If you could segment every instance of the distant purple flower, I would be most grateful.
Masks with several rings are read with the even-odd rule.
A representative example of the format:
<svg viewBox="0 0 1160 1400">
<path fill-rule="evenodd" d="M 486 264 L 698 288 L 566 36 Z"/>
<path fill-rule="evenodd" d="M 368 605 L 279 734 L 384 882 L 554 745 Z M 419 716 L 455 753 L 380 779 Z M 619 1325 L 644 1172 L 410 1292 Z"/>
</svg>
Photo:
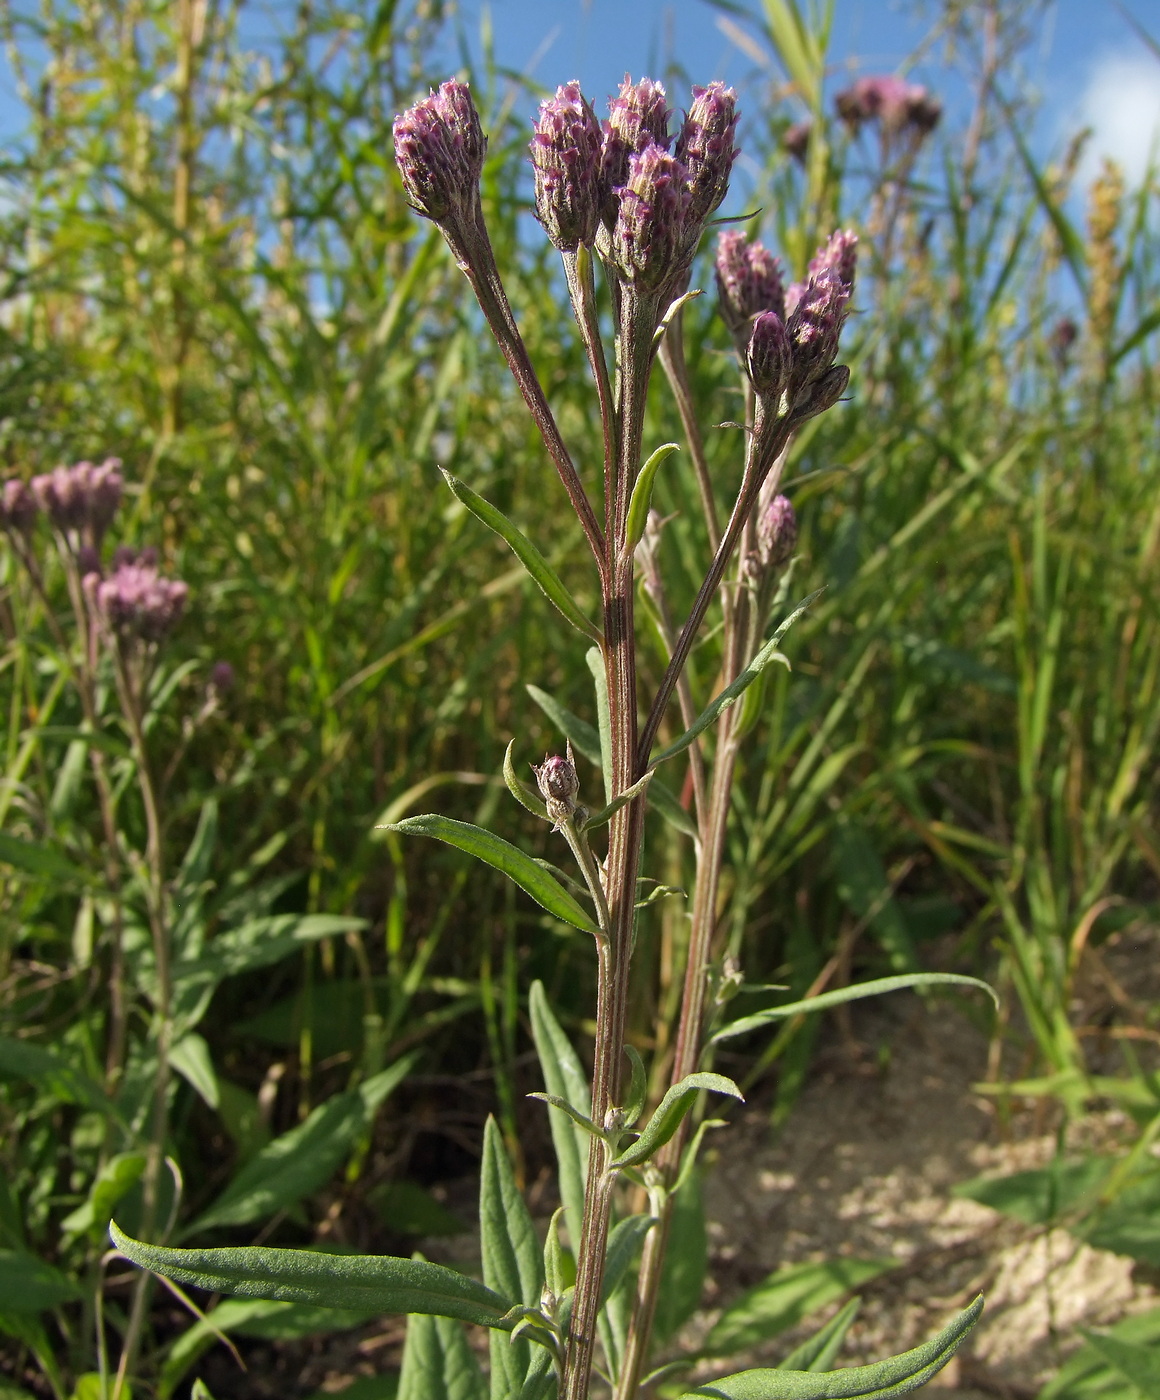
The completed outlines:
<svg viewBox="0 0 1160 1400">
<path fill-rule="evenodd" d="M 781 143 L 783 148 L 795 161 L 804 166 L 807 157 L 809 145 L 812 134 L 812 121 L 804 120 L 791 125 L 783 134 Z"/>
<path fill-rule="evenodd" d="M 17 477 L 4 482 L 0 492 L 0 529 L 11 533 L 28 534 L 34 525 L 38 509 L 37 501 L 27 483 Z"/>
<path fill-rule="evenodd" d="M 478 195 L 478 185 L 488 145 L 467 84 L 452 79 L 394 119 L 393 128 L 395 156 L 408 202 L 418 213 L 439 223 L 453 214 L 473 211 Z"/>
<path fill-rule="evenodd" d="M 583 96 L 577 81 L 559 87 L 554 98 L 542 101 L 530 148 L 535 180 L 535 198 L 537 215 L 555 246 L 564 251 L 574 251 L 580 244 L 591 245 L 601 216 L 601 130 L 591 106 Z"/>
<path fill-rule="evenodd" d="M 657 145 L 649 145 L 641 154 L 630 157 L 628 182 L 621 191 L 617 219 L 611 235 L 611 258 L 625 280 L 645 290 L 656 290 L 672 280 L 680 271 L 684 253 L 690 196 L 686 169 L 676 158 Z"/>
<path fill-rule="evenodd" d="M 80 541 L 97 549 L 119 506 L 123 491 L 123 478 L 120 471 L 121 463 L 118 458 L 110 458 L 98 465 L 85 460 L 70 467 L 58 466 L 53 471 L 32 478 L 31 489 L 37 503 L 58 530 L 66 534 L 75 533 Z"/>
<path fill-rule="evenodd" d="M 732 166 L 738 155 L 735 140 L 737 122 L 736 93 L 721 82 L 714 82 L 705 87 L 693 87 L 693 100 L 676 142 L 675 156 L 687 169 L 690 194 L 689 222 L 700 232 L 700 226 L 721 204 L 727 191 Z"/>
<path fill-rule="evenodd" d="M 785 308 L 781 263 L 759 242 L 750 242 L 741 231 L 729 230 L 720 234 L 716 259 L 716 276 L 721 314 L 740 349 L 744 350 L 748 343 L 752 318 L 762 312 L 772 311 L 783 317 Z"/>
<path fill-rule="evenodd" d="M 96 573 L 89 573 L 84 580 L 85 591 L 94 610 L 111 632 L 120 638 L 139 638 L 148 642 L 160 641 L 181 618 L 188 594 L 188 586 L 184 581 L 165 578 L 157 572 L 154 551 L 143 551 L 134 557 L 132 551 L 118 550 L 114 569 L 105 579 Z"/>
<path fill-rule="evenodd" d="M 792 504 L 787 497 L 781 494 L 774 494 L 768 500 L 763 486 L 762 496 L 759 500 L 756 527 L 758 557 L 762 568 L 778 568 L 787 563 L 792 556 L 797 543 L 798 529 L 796 514 Z"/>
<path fill-rule="evenodd" d="M 896 134 L 908 129 L 920 137 L 932 131 L 941 118 L 943 104 L 923 86 L 909 83 L 894 75 L 876 75 L 861 78 L 836 96 L 835 103 L 839 115 L 855 132 L 865 123 L 877 120 L 885 134 Z"/>
<path fill-rule="evenodd" d="M 234 687 L 236 679 L 235 670 L 229 662 L 220 660 L 214 664 L 211 670 L 209 685 L 218 695 L 224 694 Z"/>
</svg>

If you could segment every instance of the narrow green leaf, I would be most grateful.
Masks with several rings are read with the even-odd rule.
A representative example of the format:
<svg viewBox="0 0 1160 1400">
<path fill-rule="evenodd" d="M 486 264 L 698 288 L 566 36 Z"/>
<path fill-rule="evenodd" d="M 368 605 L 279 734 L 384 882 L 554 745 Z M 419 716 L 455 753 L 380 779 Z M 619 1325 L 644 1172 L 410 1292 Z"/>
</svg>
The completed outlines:
<svg viewBox="0 0 1160 1400">
<path fill-rule="evenodd" d="M 0 1312 L 35 1313 L 50 1309 L 80 1296 L 80 1289 L 64 1274 L 32 1253 L 22 1250 L 0 1250 Z"/>
<path fill-rule="evenodd" d="M 708 1355 L 731 1354 L 763 1343 L 798 1324 L 808 1315 L 894 1267 L 894 1261 L 884 1259 L 838 1258 L 817 1263 L 804 1263 L 779 1269 L 744 1294 L 723 1312 L 704 1341 L 703 1352 Z"/>
<path fill-rule="evenodd" d="M 600 766 L 602 761 L 601 755 L 600 736 L 598 730 L 566 707 L 562 705 L 546 692 L 532 684 L 526 684 L 526 691 L 549 719 L 573 745 L 576 750 L 590 762 Z"/>
<path fill-rule="evenodd" d="M 608 823 L 613 815 L 624 806 L 649 788 L 655 774 L 651 770 L 603 808 L 585 821 L 584 830 L 596 829 Z"/>
<path fill-rule="evenodd" d="M 630 497 L 626 525 L 626 542 L 628 550 L 633 550 L 643 536 L 651 503 L 654 480 L 659 467 L 668 456 L 680 450 L 677 443 L 667 443 L 657 448 L 649 457 L 639 472 Z"/>
<path fill-rule="evenodd" d="M 373 1313 L 428 1313 L 489 1327 L 510 1328 L 503 1320 L 514 1304 L 475 1280 L 447 1268 L 424 1261 L 384 1256 L 346 1256 L 303 1250 L 260 1247 L 196 1249 L 175 1249 L 150 1245 L 129 1238 L 113 1223 L 109 1229 L 114 1246 L 132 1262 L 172 1279 L 215 1292 Z"/>
<path fill-rule="evenodd" d="M 220 1195 L 185 1231 L 187 1235 L 226 1225 L 239 1225 L 265 1220 L 320 1188 L 332 1177 L 366 1126 L 367 1115 L 363 1100 L 356 1090 L 341 1094 L 315 1109 L 304 1122 L 272 1141 L 245 1164 Z"/>
<path fill-rule="evenodd" d="M 810 595 L 781 623 L 767 643 L 761 648 L 745 670 L 711 702 L 685 733 L 651 762 L 650 767 L 654 768 L 688 748 L 698 736 L 712 725 L 723 711 L 733 705 L 770 664 L 777 660 L 788 667 L 788 660 L 777 651 L 778 644 L 792 626 L 824 590 L 820 589 Z"/>
<path fill-rule="evenodd" d="M 611 802 L 614 797 L 612 776 L 611 727 L 608 690 L 603 658 L 599 648 L 590 648 L 586 654 L 586 661 L 593 680 L 596 700 L 600 749 L 600 761 L 603 774 L 606 802 Z"/>
<path fill-rule="evenodd" d="M 501 1133 L 493 1117 L 489 1116 L 485 1126 L 480 1186 L 480 1240 L 484 1283 L 498 1294 L 533 1307 L 540 1306 L 543 1283 L 543 1258 L 533 1222 L 513 1174 Z M 491 1390 L 494 1400 L 508 1400 L 522 1388 L 530 1362 L 530 1344 L 522 1338 L 511 1339 L 493 1332 L 490 1338 L 491 1364 Z"/>
<path fill-rule="evenodd" d="M 659 1148 L 672 1138 L 683 1119 L 692 1108 L 698 1094 L 705 1090 L 730 1095 L 744 1102 L 742 1092 L 732 1080 L 715 1073 L 699 1072 L 686 1077 L 670 1088 L 636 1142 L 610 1164 L 615 1168 L 640 1165 L 651 1158 Z"/>
<path fill-rule="evenodd" d="M 669 825 L 678 831 L 695 839 L 699 836 L 697 825 L 691 814 L 685 809 L 671 789 L 658 778 L 654 778 L 649 788 L 649 803 Z M 648 771 L 655 773 L 655 768 Z"/>
<path fill-rule="evenodd" d="M 998 1004 L 997 994 L 987 983 L 967 975 L 938 973 L 913 973 L 877 979 L 868 983 L 858 984 L 794 1002 L 769 1008 L 734 1021 L 715 1034 L 708 1043 L 713 1044 L 742 1035 L 773 1022 L 797 1015 L 813 1013 L 846 1003 L 903 989 L 942 984 L 968 985 L 983 989 Z"/>
<path fill-rule="evenodd" d="M 631 1065 L 631 1077 L 625 1105 L 625 1127 L 633 1127 L 644 1107 L 648 1089 L 647 1076 L 641 1056 L 632 1045 L 626 1043 L 624 1049 Z"/>
<path fill-rule="evenodd" d="M 461 1325 L 444 1317 L 419 1315 L 409 1318 L 397 1396 L 397 1400 L 484 1400 L 488 1392 L 481 1372 Z"/>
<path fill-rule="evenodd" d="M 518 802 L 530 812 L 543 820 L 550 820 L 545 804 L 532 786 L 518 777 L 515 771 L 512 757 L 515 741 L 513 738 L 506 749 L 503 765 L 503 776 L 508 789 Z"/>
<path fill-rule="evenodd" d="M 498 534 L 510 547 L 535 583 L 566 620 L 598 645 L 602 639 L 599 629 L 586 616 L 557 575 L 536 547 L 505 515 L 444 468 L 439 469 L 455 497 L 483 523 Z"/>
<path fill-rule="evenodd" d="M 124 1153 L 114 1155 L 103 1167 L 92 1184 L 87 1200 L 60 1223 L 65 1234 L 98 1233 L 102 1238 L 117 1205 L 124 1195 L 135 1186 L 144 1172 L 146 1159 L 142 1153 Z"/>
<path fill-rule="evenodd" d="M 177 964 L 174 977 L 180 982 L 215 986 L 223 980 L 270 965 L 320 939 L 366 928 L 367 920 L 348 916 L 288 914 L 256 918 L 218 934 L 199 957 Z"/>
<path fill-rule="evenodd" d="M 672 1337 L 696 1311 L 702 1298 L 708 1267 L 708 1237 L 704 1211 L 700 1173 L 691 1167 L 687 1148 L 681 1174 L 672 1194 L 668 1245 L 665 1255 L 654 1324 L 659 1340 L 665 1341 Z"/>
<path fill-rule="evenodd" d="M 401 1057 L 383 1070 L 363 1081 L 358 1087 L 357 1092 L 363 1103 L 364 1109 L 368 1117 L 373 1115 L 386 1099 L 411 1071 L 420 1058 L 420 1052 L 415 1051 Z"/>
<path fill-rule="evenodd" d="M 1160 1348 L 1140 1345 L 1107 1334 L 1081 1329 L 1082 1333 L 1091 1347 L 1110 1367 L 1139 1390 L 1146 1400 L 1160 1400 Z"/>
<path fill-rule="evenodd" d="M 1056 1161 L 1044 1168 L 1022 1171 L 999 1177 L 978 1177 L 952 1187 L 954 1195 L 975 1201 L 1030 1225 L 1047 1225 L 1084 1202 L 1093 1206 L 1113 1164 L 1109 1157 L 1092 1156 L 1075 1162 Z"/>
<path fill-rule="evenodd" d="M 912 1350 L 871 1365 L 845 1368 L 821 1373 L 772 1369 L 749 1370 L 711 1382 L 686 1393 L 680 1400 L 691 1400 L 695 1397 L 711 1397 L 715 1400 L 889 1400 L 918 1388 L 944 1367 L 976 1322 L 982 1311 L 983 1301 L 981 1295 L 932 1340 Z"/>
<path fill-rule="evenodd" d="M 170 1063 L 194 1089 L 209 1107 L 217 1110 L 220 1100 L 220 1092 L 208 1045 L 204 1038 L 195 1033 L 189 1033 L 172 1047 L 170 1053 Z"/>
<path fill-rule="evenodd" d="M 586 1116 L 590 1114 L 591 1103 L 589 1087 L 580 1061 L 566 1035 L 549 1007 L 542 983 L 536 980 L 530 989 L 529 1008 L 532 1032 L 545 1084 L 551 1094 L 574 1105 Z M 576 1240 L 582 1222 L 589 1144 L 588 1134 L 582 1127 L 573 1123 L 567 1114 L 557 1109 L 549 1109 L 549 1121 L 557 1162 L 560 1195 L 571 1237 Z"/>
<path fill-rule="evenodd" d="M 5 832 L 0 832 L 0 862 L 33 875 L 50 880 L 71 882 L 85 880 L 84 873 L 54 847 L 26 840 Z"/>
<path fill-rule="evenodd" d="M 551 1353 L 541 1345 L 533 1348 L 531 1362 L 523 1385 L 518 1396 L 518 1400 L 544 1400 L 555 1383 L 556 1378 L 554 1361 Z"/>
<path fill-rule="evenodd" d="M 645 1238 L 655 1222 L 655 1218 L 649 1214 L 644 1213 L 629 1216 L 619 1222 L 610 1232 L 606 1250 L 604 1277 L 602 1283 L 600 1304 L 603 1308 L 626 1275 L 642 1246 Z"/>
<path fill-rule="evenodd" d="M 847 1302 L 832 1318 L 791 1352 L 778 1366 L 777 1370 L 823 1372 L 831 1368 L 849 1329 L 860 1310 L 861 1298 L 855 1297 Z"/>
<path fill-rule="evenodd" d="M 64 1102 L 76 1104 L 108 1116 L 114 1115 L 114 1108 L 100 1086 L 86 1075 L 44 1048 L 16 1038 L 0 1036 L 0 1078 L 27 1079 L 39 1088 Z"/>
<path fill-rule="evenodd" d="M 425 835 L 445 842 L 472 855 L 504 873 L 554 917 L 592 934 L 599 934 L 599 928 L 571 895 L 530 857 L 516 847 L 480 827 L 434 814 L 410 817 L 387 828 L 405 835 Z"/>
<path fill-rule="evenodd" d="M 583 1131 L 591 1136 L 605 1139 L 607 1135 L 596 1127 L 594 1121 L 560 1096 L 547 1092 L 535 1091 L 526 1096 L 541 1101 L 564 1113 Z"/>
</svg>

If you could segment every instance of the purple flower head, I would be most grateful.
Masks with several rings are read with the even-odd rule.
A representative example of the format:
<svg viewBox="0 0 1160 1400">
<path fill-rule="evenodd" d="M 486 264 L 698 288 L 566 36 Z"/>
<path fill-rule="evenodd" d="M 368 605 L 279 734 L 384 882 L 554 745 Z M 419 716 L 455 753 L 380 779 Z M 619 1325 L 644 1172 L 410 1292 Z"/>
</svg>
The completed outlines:
<svg viewBox="0 0 1160 1400">
<path fill-rule="evenodd" d="M 628 182 L 620 192 L 619 210 L 611 238 L 611 258 L 625 280 L 645 290 L 654 290 L 671 281 L 679 272 L 685 259 L 687 219 L 690 201 L 687 172 L 684 165 L 658 145 L 649 145 L 641 154 L 630 157 Z"/>
<path fill-rule="evenodd" d="M 0 492 L 0 529 L 12 533 L 29 534 L 34 524 L 38 509 L 37 501 L 26 482 L 18 478 L 13 478 L 4 482 Z"/>
<path fill-rule="evenodd" d="M 574 251 L 580 244 L 591 245 L 601 216 L 601 130 L 592 108 L 582 94 L 578 82 L 572 81 L 558 88 L 554 98 L 542 101 L 530 148 L 535 180 L 536 214 L 555 246 L 563 251 Z"/>
<path fill-rule="evenodd" d="M 65 533 L 76 532 L 84 543 L 97 547 L 120 505 L 123 489 L 120 459 L 110 458 L 97 465 L 85 460 L 70 467 L 62 466 L 32 479 L 31 488 L 36 501 L 55 527 Z"/>
<path fill-rule="evenodd" d="M 143 551 L 134 558 L 131 551 L 118 550 L 119 558 L 108 577 L 102 579 L 98 573 L 89 573 L 84 580 L 85 592 L 94 611 L 111 632 L 121 639 L 138 638 L 148 642 L 159 642 L 181 618 L 188 593 L 188 585 L 180 580 L 167 579 L 158 573 L 151 551 Z"/>
<path fill-rule="evenodd" d="M 209 682 L 209 688 L 219 695 L 224 694 L 233 688 L 236 678 L 233 666 L 228 661 L 220 660 L 214 664 L 211 670 Z"/>
<path fill-rule="evenodd" d="M 478 196 L 478 185 L 488 145 L 467 84 L 451 79 L 393 120 L 395 156 L 408 202 L 419 214 L 441 223 L 452 214 L 471 209 Z"/>
<path fill-rule="evenodd" d="M 829 370 L 834 360 L 850 294 L 849 287 L 832 267 L 826 267 L 808 278 L 788 319 L 787 329 L 792 348 L 793 364 L 790 388 L 796 400 L 797 391 Z"/>
<path fill-rule="evenodd" d="M 812 134 L 812 122 L 807 119 L 793 124 L 782 135 L 782 147 L 799 165 L 805 166 L 810 141 Z"/>
<path fill-rule="evenodd" d="M 727 191 L 731 169 L 738 153 L 735 143 L 737 122 L 736 93 L 721 82 L 714 82 L 705 87 L 693 87 L 693 101 L 676 142 L 675 155 L 687 168 L 691 199 L 689 215 L 690 224 L 698 228 L 721 204 Z"/>
<path fill-rule="evenodd" d="M 818 249 L 808 268 L 808 275 L 813 276 L 827 269 L 834 270 L 852 295 L 855 280 L 858 236 L 851 230 L 840 230 L 833 233 L 827 243 Z"/>
<path fill-rule="evenodd" d="M 544 800 L 548 815 L 558 829 L 576 813 L 578 806 L 579 783 L 570 742 L 568 743 L 567 757 L 556 756 L 546 757 L 541 766 L 532 765 L 540 793 Z"/>
<path fill-rule="evenodd" d="M 749 342 L 751 319 L 762 312 L 771 311 L 784 316 L 784 291 L 780 262 L 759 242 L 751 242 L 738 230 L 721 232 L 716 260 L 716 276 L 721 314 L 740 349 L 744 350 Z"/>
<path fill-rule="evenodd" d="M 671 140 L 668 127 L 669 110 L 666 105 L 666 94 L 663 84 L 644 77 L 637 85 L 626 75 L 618 96 L 609 101 L 609 118 L 603 125 L 603 140 L 601 158 L 601 183 L 604 219 L 610 229 L 615 221 L 617 209 L 616 192 L 628 182 L 630 157 L 643 153 L 652 144 L 668 152 Z"/>
<path fill-rule="evenodd" d="M 885 134 L 896 134 L 908 129 L 920 137 L 931 132 L 941 119 L 942 105 L 924 86 L 909 83 L 894 75 L 876 75 L 860 78 L 849 88 L 836 95 L 835 104 L 839 115 L 855 132 L 866 122 L 877 120 Z"/>
<path fill-rule="evenodd" d="M 776 411 L 790 378 L 793 362 L 793 352 L 786 326 L 776 311 L 765 311 L 758 314 L 751 323 L 751 331 L 745 357 L 746 369 L 755 391 L 759 397 L 772 400 Z"/>
<path fill-rule="evenodd" d="M 798 532 L 797 518 L 792 504 L 785 495 L 773 494 L 767 498 L 764 486 L 759 500 L 756 527 L 758 559 L 763 568 L 779 568 L 789 561 L 796 547 Z"/>
</svg>

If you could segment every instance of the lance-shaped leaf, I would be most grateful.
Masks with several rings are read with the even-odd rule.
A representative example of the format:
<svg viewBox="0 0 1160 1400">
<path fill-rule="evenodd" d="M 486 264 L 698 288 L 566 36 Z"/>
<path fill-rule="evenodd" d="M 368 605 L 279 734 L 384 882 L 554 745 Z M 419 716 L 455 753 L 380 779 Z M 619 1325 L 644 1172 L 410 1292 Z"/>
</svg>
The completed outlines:
<svg viewBox="0 0 1160 1400">
<path fill-rule="evenodd" d="M 1160 1348 L 1126 1341 L 1115 1336 L 1082 1329 L 1089 1344 L 1104 1362 L 1141 1392 L 1147 1400 L 1160 1400 Z"/>
<path fill-rule="evenodd" d="M 601 1290 L 601 1306 L 605 1305 L 623 1279 L 640 1249 L 648 1232 L 656 1222 L 654 1217 L 648 1214 L 638 1214 L 629 1216 L 617 1224 L 609 1234 L 606 1252 L 605 1269 Z"/>
<path fill-rule="evenodd" d="M 820 1328 L 791 1352 L 776 1369 L 780 1370 L 824 1372 L 831 1368 L 849 1329 L 860 1310 L 861 1298 L 853 1297 Z"/>
<path fill-rule="evenodd" d="M 903 989 L 942 984 L 966 985 L 982 988 L 998 1006 L 998 996 L 987 983 L 967 975 L 942 973 L 913 973 L 882 978 L 866 983 L 853 985 L 798 1001 L 772 1007 L 734 1021 L 713 1035 L 709 1043 L 713 1044 L 742 1035 L 776 1021 L 790 1017 L 824 1010 L 842 1004 Z"/>
<path fill-rule="evenodd" d="M 34 1313 L 52 1308 L 81 1295 L 78 1286 L 64 1274 L 37 1256 L 24 1250 L 0 1250 L 0 1312 Z"/>
<path fill-rule="evenodd" d="M 519 778 L 515 771 L 512 756 L 515 742 L 513 738 L 506 749 L 503 765 L 503 776 L 508 789 L 518 802 L 534 815 L 544 820 L 551 821 L 545 804 L 532 786 Z"/>
<path fill-rule="evenodd" d="M 654 768 L 688 748 L 700 734 L 712 725 L 723 711 L 733 705 L 770 664 L 776 660 L 788 666 L 788 662 L 777 650 L 778 644 L 792 626 L 803 614 L 823 590 L 819 589 L 808 597 L 782 622 L 773 635 L 736 679 L 728 686 L 707 706 L 684 734 L 651 762 L 650 766 Z"/>
<path fill-rule="evenodd" d="M 605 1141 L 609 1140 L 608 1134 L 598 1128 L 591 1119 L 562 1097 L 548 1092 L 537 1091 L 528 1094 L 527 1097 L 542 1101 L 566 1114 L 578 1127 L 591 1136 L 600 1138 Z"/>
<path fill-rule="evenodd" d="M 606 803 L 613 800 L 611 723 L 609 698 L 604 661 L 600 648 L 589 648 L 586 654 L 586 661 L 593 680 L 596 699 L 602 772 L 604 780 Z"/>
<path fill-rule="evenodd" d="M 732 1080 L 714 1073 L 700 1072 L 686 1077 L 670 1088 L 636 1142 L 609 1165 L 615 1168 L 636 1166 L 649 1160 L 676 1132 L 682 1120 L 691 1109 L 699 1092 L 706 1090 L 730 1095 L 744 1102 L 742 1092 Z"/>
<path fill-rule="evenodd" d="M 626 526 L 626 547 L 630 550 L 634 549 L 644 534 L 651 502 L 655 476 L 662 462 L 672 453 L 680 450 L 677 443 L 666 443 L 656 449 L 642 466 L 632 490 L 628 508 Z"/>
<path fill-rule="evenodd" d="M 30 1042 L 0 1035 L 0 1079 L 14 1078 L 27 1080 L 63 1102 L 72 1103 L 107 1116 L 115 1116 L 115 1108 L 99 1085 L 84 1073 L 52 1052 Z"/>
<path fill-rule="evenodd" d="M 386 1256 L 334 1255 L 307 1250 L 260 1247 L 179 1249 L 150 1245 L 127 1237 L 113 1222 L 109 1229 L 114 1246 L 131 1261 L 165 1277 L 215 1292 L 374 1313 L 419 1313 L 448 1317 L 484 1326 L 510 1330 L 511 1322 L 505 1320 L 515 1302 L 501 1297 L 482 1283 L 444 1267 L 423 1261 Z"/>
<path fill-rule="evenodd" d="M 632 1045 L 625 1044 L 624 1049 L 631 1066 L 630 1082 L 624 1106 L 625 1114 L 625 1125 L 629 1128 L 633 1127 L 644 1107 L 648 1088 L 646 1071 L 640 1055 Z"/>
<path fill-rule="evenodd" d="M 488 1117 L 485 1127 L 480 1186 L 480 1242 L 484 1282 L 495 1291 L 530 1306 L 539 1306 L 544 1278 L 542 1253 L 530 1214 L 517 1185 L 501 1133 L 493 1117 Z M 528 1341 L 491 1335 L 492 1396 L 497 1400 L 506 1400 L 521 1389 L 531 1360 Z"/>
<path fill-rule="evenodd" d="M 713 1400 L 891 1400 L 918 1388 L 943 1368 L 975 1324 L 984 1307 L 981 1295 L 940 1333 L 925 1344 L 872 1365 L 844 1368 L 827 1372 L 793 1371 L 769 1368 L 753 1369 L 712 1381 L 685 1393 L 680 1400 L 709 1397 Z"/>
<path fill-rule="evenodd" d="M 600 929 L 573 897 L 534 860 L 516 847 L 482 828 L 461 821 L 433 814 L 409 817 L 386 828 L 405 835 L 424 835 L 440 840 L 472 855 L 504 873 L 553 916 L 587 932 L 598 935 Z"/>
<path fill-rule="evenodd" d="M 584 613 L 550 565 L 533 543 L 500 511 L 445 469 L 441 468 L 442 474 L 455 497 L 483 523 L 498 534 L 513 551 L 531 578 L 567 621 L 598 645 L 602 639 L 599 629 Z"/>
<path fill-rule="evenodd" d="M 605 807 L 588 818 L 584 823 L 585 830 L 592 830 L 608 823 L 613 815 L 629 802 L 647 790 L 655 774 L 650 770 L 640 779 L 619 795 Z"/>
<path fill-rule="evenodd" d="M 396 1400 L 484 1400 L 487 1390 L 482 1374 L 463 1329 L 457 1323 L 438 1316 L 415 1316 L 409 1319 Z"/>
<path fill-rule="evenodd" d="M 530 989 L 529 1008 L 532 1032 L 545 1084 L 550 1094 L 574 1106 L 584 1115 L 590 1114 L 590 1090 L 579 1058 L 549 1006 L 542 983 L 536 980 Z M 557 1162 L 561 1203 L 566 1210 L 566 1222 L 574 1240 L 578 1235 L 583 1215 L 587 1163 L 590 1144 L 586 1129 L 572 1121 L 565 1111 L 553 1110 L 548 1115 Z"/>
<path fill-rule="evenodd" d="M 600 766 L 602 760 L 601 755 L 600 735 L 596 728 L 557 701 L 539 687 L 529 683 L 526 688 L 528 694 L 550 720 L 572 743 L 575 749 L 590 762 Z"/>
</svg>

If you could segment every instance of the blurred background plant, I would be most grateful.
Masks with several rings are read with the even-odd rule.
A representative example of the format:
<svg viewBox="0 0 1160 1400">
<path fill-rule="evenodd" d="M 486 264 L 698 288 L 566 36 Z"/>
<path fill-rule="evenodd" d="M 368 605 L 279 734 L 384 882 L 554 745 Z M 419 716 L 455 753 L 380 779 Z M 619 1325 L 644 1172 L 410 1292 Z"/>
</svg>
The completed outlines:
<svg viewBox="0 0 1160 1400">
<path fill-rule="evenodd" d="M 526 990 L 538 976 L 569 1030 L 581 1032 L 594 978 L 587 944 L 440 850 L 375 840 L 374 824 L 403 816 L 437 785 L 441 810 L 479 821 L 498 797 L 503 750 L 514 732 L 547 744 L 552 727 L 522 688 L 529 680 L 592 719 L 584 656 L 555 650 L 552 620 L 502 547 L 441 491 L 435 464 L 446 466 L 567 559 L 572 550 L 534 438 L 437 236 L 410 221 L 388 153 L 391 117 L 439 77 L 467 20 L 436 0 L 303 4 L 277 42 L 251 43 L 244 3 L 8 4 L 0 19 L 28 124 L 0 165 L 0 446 L 11 478 L 114 451 L 125 463 L 118 540 L 156 546 L 196 599 L 154 672 L 141 730 L 165 797 L 157 840 L 161 897 L 204 980 L 193 1056 L 166 1085 L 167 1151 L 184 1179 L 180 1227 L 350 1248 L 457 1228 L 421 1186 L 471 1169 L 493 1101 L 508 1145 L 532 1180 L 548 1154 L 528 1107 Z M 1145 1161 L 1159 1115 L 1156 1011 L 1115 980 L 1105 953 L 1129 930 L 1155 927 L 1160 856 L 1155 777 L 1160 708 L 1156 173 L 1130 189 L 1114 165 L 1078 189 L 1082 140 L 1046 166 L 1027 147 L 1027 98 L 1008 82 L 1044 8 L 987 1 L 939 9 L 927 44 L 965 72 L 976 100 L 962 122 L 939 119 L 939 94 L 898 78 L 852 78 L 826 66 L 832 8 L 769 0 L 748 12 L 721 6 L 753 61 L 743 136 L 761 233 L 797 276 L 831 227 L 855 226 L 862 247 L 852 402 L 798 436 L 786 483 L 800 522 L 794 589 L 829 591 L 793 634 L 794 675 L 771 671 L 734 787 L 728 949 L 752 983 L 785 982 L 789 998 L 916 965 L 990 973 L 1007 992 L 986 1078 L 998 1115 L 1032 1096 L 1060 1135 L 1061 1171 L 1086 1107 L 1111 1099 L 1126 1110 L 1122 1160 L 1107 1154 L 1101 1210 Z M 78 654 L 65 557 L 50 554 L 41 596 L 8 541 L 1 543 L 5 718 L 0 945 L 0 1312 L 22 1384 L 69 1396 L 109 1370 L 93 1338 L 128 1326 L 130 1279 L 101 1276 L 102 1228 L 121 1192 L 137 1190 L 148 1130 L 105 1127 L 117 920 L 148 842 L 130 731 L 104 671 L 89 711 L 72 677 Z M 529 231 L 524 158 L 533 84 L 486 62 L 473 81 L 490 137 L 483 198 L 516 313 L 569 442 L 600 446 L 550 249 Z M 685 910 L 665 899 L 642 926 L 633 1034 L 663 1050 L 678 1017 Z M 694 397 L 712 422 L 740 417 L 724 333 L 706 296 L 684 312 Z M 817 1016 L 751 1042 L 778 1125 L 791 1113 L 820 1027 Z M 697 482 L 682 452 L 657 479 L 672 577 L 703 554 Z M 158 1299 L 141 1363 L 166 1390 L 211 1339 Z M 126 1035 L 144 1048 L 156 1030 L 147 959 L 126 970 Z M 237 1328 L 310 1332 L 320 1321 L 254 1308 Z M 657 385 L 648 432 L 655 442 L 681 438 L 671 400 Z M 670 885 L 688 883 L 683 837 L 662 827 Z M 705 687 L 721 662 L 711 636 L 693 657 Z M 727 430 L 706 442 L 710 465 L 733 460 Z"/>
</svg>

